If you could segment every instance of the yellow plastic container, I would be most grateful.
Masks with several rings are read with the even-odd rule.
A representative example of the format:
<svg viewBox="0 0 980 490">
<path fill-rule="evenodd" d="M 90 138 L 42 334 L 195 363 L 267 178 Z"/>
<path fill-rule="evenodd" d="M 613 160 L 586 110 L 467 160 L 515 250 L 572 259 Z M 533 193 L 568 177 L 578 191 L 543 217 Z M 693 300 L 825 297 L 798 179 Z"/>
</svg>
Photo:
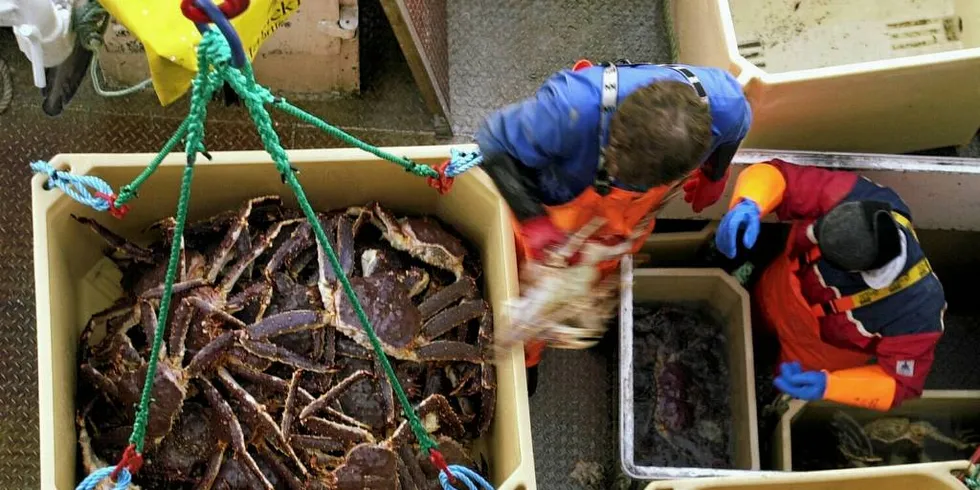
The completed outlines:
<svg viewBox="0 0 980 490">
<path fill-rule="evenodd" d="M 829 423 L 834 411 L 841 410 L 852 416 L 856 422 L 863 424 L 883 416 L 878 412 L 857 408 L 847 407 L 827 402 L 808 402 L 793 400 L 790 404 L 790 408 L 782 416 L 772 436 L 773 462 L 775 468 L 786 471 L 793 471 L 792 438 L 792 426 L 814 423 Z M 980 404 L 980 391 L 958 390 L 925 390 L 920 398 L 909 400 L 889 412 L 886 416 L 903 417 L 918 417 L 927 416 L 976 417 L 977 409 Z"/>
<path fill-rule="evenodd" d="M 706 478 L 667 482 L 655 482 L 647 486 L 645 490 L 962 490 L 966 488 L 951 472 L 966 470 L 968 461 L 949 462 L 885 467 L 776 474 L 769 474 L 757 477 Z"/>
<path fill-rule="evenodd" d="M 41 489 L 72 490 L 83 475 L 76 474 L 77 441 L 74 398 L 78 336 L 88 317 L 109 304 L 119 292 L 98 288 L 95 271 L 103 264 L 100 239 L 70 218 L 71 214 L 90 216 L 98 215 L 59 192 L 43 189 L 46 177 L 40 175 L 32 181 L 38 345 L 41 473 Z M 301 171 L 299 177 L 315 209 L 328 209 L 378 200 L 397 212 L 431 213 L 445 221 L 477 246 L 483 254 L 485 289 L 494 311 L 498 334 L 506 325 L 504 302 L 518 293 L 514 245 L 508 210 L 487 176 L 478 169 L 457 178 L 453 191 L 443 197 L 427 186 L 425 180 L 357 149 L 298 151 L 290 153 L 292 164 Z M 536 489 L 523 354 L 518 348 L 508 356 L 497 358 L 498 394 L 495 420 L 488 436 L 478 443 L 491 465 L 490 481 L 499 489 Z M 190 204 L 191 219 L 205 217 L 236 206 L 249 197 L 279 193 L 287 203 L 296 204 L 267 155 L 262 152 L 213 153 L 213 161 L 197 165 Z M 134 238 L 153 221 L 174 214 L 185 157 L 179 154 L 170 156 L 145 185 L 122 222 L 100 213 L 97 219 L 118 233 Z M 131 181 L 153 156 L 144 154 L 94 155 L 58 155 L 51 163 L 58 168 L 71 168 L 72 173 L 98 175 L 116 188 Z M 449 147 L 394 148 L 389 151 L 431 165 L 449 157 Z"/>
<path fill-rule="evenodd" d="M 973 0 L 819 0 L 671 0 L 680 62 L 724 68 L 740 79 L 753 110 L 755 121 L 743 147 L 757 148 L 896 153 L 967 143 L 980 127 L 980 2 Z"/>
</svg>

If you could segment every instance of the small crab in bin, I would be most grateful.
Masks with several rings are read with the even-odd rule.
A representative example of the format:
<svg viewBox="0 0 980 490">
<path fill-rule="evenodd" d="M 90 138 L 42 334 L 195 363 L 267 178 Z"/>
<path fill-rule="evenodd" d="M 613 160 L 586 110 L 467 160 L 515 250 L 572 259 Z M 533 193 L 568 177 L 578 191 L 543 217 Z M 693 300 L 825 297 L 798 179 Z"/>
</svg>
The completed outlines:
<svg viewBox="0 0 980 490">
<path fill-rule="evenodd" d="M 507 305 L 513 326 L 504 337 L 498 340 L 498 347 L 504 351 L 531 338 L 543 340 L 556 348 L 583 349 L 595 345 L 606 331 L 606 326 L 614 311 L 620 286 L 618 276 L 614 275 L 601 279 L 597 264 L 620 257 L 632 250 L 640 234 L 636 232 L 630 239 L 615 245 L 607 245 L 589 240 L 604 224 L 603 218 L 594 218 L 573 235 L 560 249 L 546 252 L 550 255 L 541 261 L 527 261 L 520 276 L 527 279 L 522 282 L 522 296 Z M 646 230 L 654 216 L 650 214 L 637 225 L 636 230 Z M 577 257 L 577 261 L 570 263 L 573 257 Z"/>
<path fill-rule="evenodd" d="M 318 247 L 309 222 L 274 195 L 249 199 L 241 207 L 189 225 L 184 231 L 177 276 L 154 381 L 143 465 L 133 481 L 142 488 L 242 488 L 385 489 L 438 487 L 439 472 L 419 445 L 394 396 L 393 389 L 323 249 Z M 480 269 L 461 240 L 430 217 L 397 217 L 376 202 L 365 206 L 320 213 L 318 217 L 342 268 L 378 335 L 400 382 L 447 463 L 476 468 L 470 443 L 490 430 L 496 403 L 496 373 L 490 357 L 493 326 L 491 306 L 483 299 L 475 271 Z M 74 217 L 104 239 L 108 255 L 122 271 L 123 298 L 90 319 L 80 338 L 78 430 L 84 468 L 89 471 L 108 465 L 128 444 L 157 326 L 168 252 L 175 237 L 175 221 L 169 217 L 149 227 L 162 237 L 146 247 L 131 243 L 89 218 Z"/>
</svg>

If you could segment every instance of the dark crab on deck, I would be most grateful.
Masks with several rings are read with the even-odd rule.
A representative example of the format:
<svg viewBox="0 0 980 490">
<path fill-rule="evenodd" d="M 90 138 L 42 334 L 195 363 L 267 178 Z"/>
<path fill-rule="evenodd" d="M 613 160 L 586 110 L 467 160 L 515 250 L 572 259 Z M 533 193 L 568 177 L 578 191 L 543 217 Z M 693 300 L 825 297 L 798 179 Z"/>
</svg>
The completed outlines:
<svg viewBox="0 0 980 490">
<path fill-rule="evenodd" d="M 278 196 L 251 198 L 242 207 L 186 227 L 176 283 L 154 384 L 143 468 L 133 482 L 142 488 L 439 489 L 438 473 L 419 448 L 369 342 L 322 249 L 317 248 L 311 225 L 293 210 L 283 208 Z M 413 404 L 450 464 L 475 465 L 468 444 L 485 433 L 492 422 L 496 400 L 495 370 L 491 363 L 492 315 L 477 286 L 479 263 L 459 239 L 429 217 L 398 218 L 374 202 L 366 206 L 323 213 L 318 218 Z M 109 245 L 107 253 L 122 269 L 124 296 L 112 307 L 93 316 L 81 335 L 77 424 L 84 470 L 90 471 L 115 462 L 127 444 L 146 373 L 175 223 L 171 217 L 152 226 L 162 237 L 146 248 L 127 241 L 88 218 L 75 218 L 102 236 Z"/>
</svg>

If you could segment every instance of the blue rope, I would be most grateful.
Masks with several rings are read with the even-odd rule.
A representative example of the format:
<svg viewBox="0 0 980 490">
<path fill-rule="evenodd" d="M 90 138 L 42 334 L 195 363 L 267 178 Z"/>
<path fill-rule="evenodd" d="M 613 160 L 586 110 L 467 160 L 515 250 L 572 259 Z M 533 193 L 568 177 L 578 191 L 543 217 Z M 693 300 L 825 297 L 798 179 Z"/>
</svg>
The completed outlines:
<svg viewBox="0 0 980 490">
<path fill-rule="evenodd" d="M 481 153 L 477 150 L 472 152 L 464 152 L 452 147 L 451 152 L 450 163 L 447 167 L 445 173 L 447 177 L 455 177 L 481 164 L 483 157 Z"/>
<path fill-rule="evenodd" d="M 100 483 L 111 475 L 116 467 L 104 467 L 92 473 L 87 477 L 77 486 L 75 490 L 95 490 Z M 128 469 L 123 468 L 120 473 L 115 485 L 114 490 L 124 490 L 129 487 L 131 480 L 131 475 Z"/>
<path fill-rule="evenodd" d="M 89 188 L 96 192 L 108 195 L 114 195 L 112 188 L 103 180 L 94 176 L 76 175 L 66 171 L 61 171 L 44 161 L 37 161 L 30 164 L 31 169 L 36 173 L 49 175 L 48 183 L 58 188 L 73 199 L 98 211 L 106 211 L 110 209 L 110 203 L 103 198 L 93 195 Z"/>
<path fill-rule="evenodd" d="M 470 490 L 494 490 L 493 486 L 475 472 L 463 466 L 457 465 L 449 465 L 450 470 L 456 479 L 466 485 L 466 489 Z M 458 490 L 453 485 L 449 483 L 448 478 L 445 472 L 440 472 L 439 477 L 443 490 Z M 477 484 L 480 484 L 480 489 L 478 489 Z"/>
</svg>

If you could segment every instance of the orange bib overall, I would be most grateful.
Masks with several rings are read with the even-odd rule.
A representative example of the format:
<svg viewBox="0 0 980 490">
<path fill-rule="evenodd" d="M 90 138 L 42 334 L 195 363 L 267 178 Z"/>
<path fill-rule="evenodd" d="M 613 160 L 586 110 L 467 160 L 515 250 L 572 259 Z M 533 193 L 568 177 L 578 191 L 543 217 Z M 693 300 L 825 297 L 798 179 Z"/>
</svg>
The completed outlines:
<svg viewBox="0 0 980 490">
<path fill-rule="evenodd" d="M 570 234 L 574 233 L 594 218 L 601 217 L 605 219 L 605 224 L 594 234 L 595 239 L 607 245 L 613 245 L 621 243 L 632 235 L 635 228 L 647 214 L 656 210 L 673 186 L 660 186 L 643 193 L 614 188 L 605 196 L 600 195 L 593 187 L 589 187 L 575 199 L 565 204 L 545 207 L 547 213 L 556 227 Z M 545 345 L 543 341 L 532 340 L 525 344 L 525 361 L 527 366 L 534 366 L 538 364 Z M 519 223 L 514 219 L 514 226 L 518 264 L 522 264 L 526 258 L 530 256 L 530 251 L 525 242 Z M 618 270 L 620 259 L 615 259 L 598 264 L 601 279 Z M 648 226 L 636 241 L 630 253 L 636 253 L 643 244 L 647 236 L 653 231 L 656 219 L 651 219 Z"/>
<path fill-rule="evenodd" d="M 788 240 L 786 249 L 764 272 L 757 285 L 754 296 L 757 310 L 764 320 L 766 326 L 778 336 L 780 347 L 779 363 L 794 361 L 800 362 L 804 370 L 826 370 L 831 372 L 865 365 L 871 357 L 867 354 L 836 347 L 826 343 L 821 339 L 819 319 L 814 315 L 812 308 L 802 294 L 800 282 L 797 273 L 800 267 L 799 261 L 790 255 L 793 240 Z M 796 228 L 799 224 L 795 224 L 790 236 L 795 236 Z"/>
</svg>

